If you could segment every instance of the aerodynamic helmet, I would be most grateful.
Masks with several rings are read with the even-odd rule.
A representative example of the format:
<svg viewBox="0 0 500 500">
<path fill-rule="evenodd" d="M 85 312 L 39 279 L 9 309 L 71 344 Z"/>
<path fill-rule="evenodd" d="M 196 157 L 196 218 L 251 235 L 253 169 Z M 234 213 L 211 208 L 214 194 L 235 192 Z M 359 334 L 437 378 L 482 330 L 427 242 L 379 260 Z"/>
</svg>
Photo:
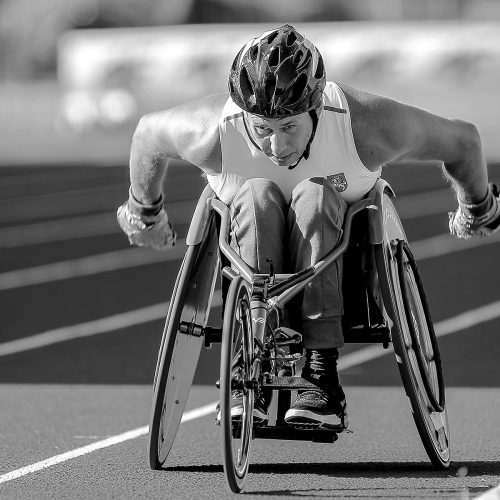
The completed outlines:
<svg viewBox="0 0 500 500">
<path fill-rule="evenodd" d="M 237 105 L 247 112 L 266 117 L 282 117 L 296 115 L 313 110 L 320 104 L 326 81 L 325 71 L 322 57 L 318 50 L 310 41 L 288 24 L 286 24 L 276 29 L 265 33 L 260 37 L 252 40 L 241 49 L 234 60 L 230 71 L 229 84 L 230 96 Z"/>
</svg>

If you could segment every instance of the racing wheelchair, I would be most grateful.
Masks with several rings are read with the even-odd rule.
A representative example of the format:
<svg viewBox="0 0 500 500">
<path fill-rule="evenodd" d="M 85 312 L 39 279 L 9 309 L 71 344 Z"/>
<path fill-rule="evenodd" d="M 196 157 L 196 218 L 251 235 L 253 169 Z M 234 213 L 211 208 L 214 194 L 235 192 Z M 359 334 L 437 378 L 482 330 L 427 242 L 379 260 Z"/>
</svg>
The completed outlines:
<svg viewBox="0 0 500 500">
<path fill-rule="evenodd" d="M 148 448 L 151 469 L 160 469 L 164 467 L 179 426 L 194 376 L 201 348 L 221 342 L 219 418 L 224 469 L 229 488 L 234 492 L 242 491 L 248 473 L 251 443 L 253 438 L 307 440 L 318 442 L 334 442 L 344 429 L 290 427 L 283 421 L 294 391 L 314 387 L 300 376 L 300 364 L 303 354 L 300 334 L 279 324 L 279 311 L 313 279 L 328 268 L 340 255 L 344 255 L 343 289 L 345 308 L 343 327 L 345 342 L 380 343 L 386 348 L 392 346 L 417 429 L 429 458 L 436 468 L 447 468 L 450 462 L 448 421 L 445 404 L 445 393 L 439 351 L 422 283 L 402 225 L 391 199 L 395 195 L 387 182 L 379 180 L 366 197 L 350 206 L 346 214 L 341 239 L 337 246 L 314 265 L 292 274 L 256 274 L 246 265 L 229 244 L 229 208 L 216 197 L 208 185 L 203 192 L 196 208 L 186 240 L 187 248 L 173 291 L 156 366 Z M 268 426 L 256 426 L 253 421 L 254 395 L 264 389 L 273 391 Z M 222 326 L 208 326 L 208 319 L 215 288 L 220 275 L 224 300 Z M 231 419 L 231 392 L 236 389 L 244 396 L 241 419 Z"/>
</svg>

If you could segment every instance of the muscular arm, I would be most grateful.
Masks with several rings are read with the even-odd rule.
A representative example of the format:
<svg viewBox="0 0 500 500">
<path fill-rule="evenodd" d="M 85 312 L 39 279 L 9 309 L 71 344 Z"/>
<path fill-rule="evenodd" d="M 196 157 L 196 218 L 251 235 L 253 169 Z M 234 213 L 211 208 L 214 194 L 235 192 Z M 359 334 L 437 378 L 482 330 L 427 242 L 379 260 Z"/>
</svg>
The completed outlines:
<svg viewBox="0 0 500 500">
<path fill-rule="evenodd" d="M 437 116 L 420 109 L 385 98 L 342 86 L 350 107 L 355 141 L 358 153 L 362 161 L 368 168 L 391 162 L 414 160 L 420 161 L 429 160 L 443 161 L 446 176 L 451 180 L 461 202 L 476 203 L 484 199 L 488 190 L 487 185 L 488 181 L 487 168 L 477 128 L 473 125 L 464 121 L 449 119 Z"/>
<path fill-rule="evenodd" d="M 144 204 L 151 204 L 158 201 L 161 197 L 163 180 L 165 176 L 169 159 L 181 159 L 191 163 L 208 173 L 215 172 L 219 168 L 221 159 L 218 123 L 227 96 L 217 95 L 198 100 L 163 111 L 148 114 L 142 117 L 134 133 L 132 141 L 129 166 L 132 192 L 137 200 Z"/>
</svg>

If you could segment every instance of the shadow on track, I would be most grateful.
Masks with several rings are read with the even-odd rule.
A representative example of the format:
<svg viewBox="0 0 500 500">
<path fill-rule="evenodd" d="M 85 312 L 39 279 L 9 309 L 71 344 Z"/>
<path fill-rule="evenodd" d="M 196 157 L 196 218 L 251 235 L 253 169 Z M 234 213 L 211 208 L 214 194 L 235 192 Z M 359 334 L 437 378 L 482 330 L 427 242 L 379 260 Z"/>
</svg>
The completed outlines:
<svg viewBox="0 0 500 500">
<path fill-rule="evenodd" d="M 487 475 L 500 475 L 500 461 L 466 461 L 464 462 L 452 462 L 448 470 L 436 470 L 430 462 L 361 462 L 339 463 L 332 462 L 316 463 L 285 463 L 279 464 L 271 463 L 250 464 L 249 474 L 301 474 L 313 474 L 334 477 L 347 477 L 352 478 L 356 477 L 389 478 L 447 478 L 451 476 L 464 476 L 475 477 Z M 208 464 L 207 465 L 185 466 L 173 466 L 162 469 L 167 472 L 222 473 L 223 469 L 222 465 Z"/>
</svg>

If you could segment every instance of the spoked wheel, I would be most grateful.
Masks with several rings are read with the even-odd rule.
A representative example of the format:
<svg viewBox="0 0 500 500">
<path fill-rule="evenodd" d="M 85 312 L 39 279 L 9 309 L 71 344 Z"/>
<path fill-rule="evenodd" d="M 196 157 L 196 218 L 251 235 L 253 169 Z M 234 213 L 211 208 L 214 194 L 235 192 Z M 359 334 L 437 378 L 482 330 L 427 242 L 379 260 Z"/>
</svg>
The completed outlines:
<svg viewBox="0 0 500 500">
<path fill-rule="evenodd" d="M 203 340 L 201 329 L 207 325 L 219 264 L 217 234 L 212 224 L 204 240 L 200 244 L 188 247 L 175 284 L 167 316 L 155 373 L 153 402 L 150 421 L 148 449 L 150 468 L 159 470 L 164 466 L 178 430 L 195 373 Z"/>
<path fill-rule="evenodd" d="M 220 418 L 224 469 L 229 487 L 233 492 L 238 493 L 243 489 L 249 466 L 249 455 L 252 436 L 253 422 L 254 391 L 252 381 L 253 341 L 251 323 L 250 296 L 249 285 L 240 277 L 236 277 L 231 283 L 226 300 L 224 315 L 221 352 L 220 385 Z M 235 391 L 241 399 L 242 405 L 241 417 L 233 419 L 231 415 L 232 395 Z"/>
<path fill-rule="evenodd" d="M 410 402 L 415 423 L 425 449 L 434 466 L 441 469 L 448 468 L 450 461 L 449 438 L 449 429 L 445 403 L 445 392 L 439 350 L 422 283 L 416 264 L 409 247 L 400 220 L 392 203 L 388 196 L 383 194 L 384 240 L 376 254 L 380 280 L 385 298 L 384 301 L 393 323 L 392 338 L 397 361 L 405 390 Z"/>
</svg>

